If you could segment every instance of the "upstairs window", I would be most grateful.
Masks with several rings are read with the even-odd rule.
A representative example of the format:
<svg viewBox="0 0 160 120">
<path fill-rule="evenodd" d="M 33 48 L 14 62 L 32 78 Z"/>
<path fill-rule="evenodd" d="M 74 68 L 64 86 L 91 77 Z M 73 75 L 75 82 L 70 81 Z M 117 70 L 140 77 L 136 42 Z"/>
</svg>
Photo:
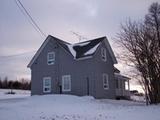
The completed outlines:
<svg viewBox="0 0 160 120">
<path fill-rule="evenodd" d="M 71 91 L 71 76 L 69 75 L 63 75 L 62 78 L 62 91 Z"/>
<path fill-rule="evenodd" d="M 108 88 L 109 90 L 109 86 L 108 75 L 107 74 L 103 74 L 103 88 L 107 90 Z"/>
<path fill-rule="evenodd" d="M 105 48 L 101 48 L 101 56 L 103 61 L 106 61 L 107 60 L 106 55 L 106 49 Z"/>
<path fill-rule="evenodd" d="M 55 61 L 55 52 L 49 52 L 47 56 L 47 64 L 49 65 L 53 65 Z"/>
</svg>

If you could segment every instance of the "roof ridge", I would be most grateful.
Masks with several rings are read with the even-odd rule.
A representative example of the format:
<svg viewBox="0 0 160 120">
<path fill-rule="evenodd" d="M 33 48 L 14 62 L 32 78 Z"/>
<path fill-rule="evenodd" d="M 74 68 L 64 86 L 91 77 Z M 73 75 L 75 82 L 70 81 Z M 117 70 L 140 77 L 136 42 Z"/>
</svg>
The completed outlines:
<svg viewBox="0 0 160 120">
<path fill-rule="evenodd" d="M 105 36 L 101 37 L 99 37 L 97 38 L 84 41 L 75 43 L 73 44 L 78 44 L 88 42 L 100 39 L 105 39 L 107 37 Z"/>
<path fill-rule="evenodd" d="M 60 39 L 51 35 L 47 35 L 57 40 L 59 41 L 57 42 L 64 42 L 62 43 L 72 44 L 68 42 Z"/>
</svg>

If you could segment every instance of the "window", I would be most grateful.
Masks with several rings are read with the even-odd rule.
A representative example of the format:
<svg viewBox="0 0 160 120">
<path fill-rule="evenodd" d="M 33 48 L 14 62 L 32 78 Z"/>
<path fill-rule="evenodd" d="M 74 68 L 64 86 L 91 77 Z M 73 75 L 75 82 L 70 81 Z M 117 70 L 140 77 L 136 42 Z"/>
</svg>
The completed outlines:
<svg viewBox="0 0 160 120">
<path fill-rule="evenodd" d="M 103 74 L 103 88 L 105 89 L 109 89 L 109 88 L 108 75 L 107 74 Z"/>
<path fill-rule="evenodd" d="M 62 78 L 62 91 L 71 91 L 71 76 L 69 75 L 63 75 Z"/>
<path fill-rule="evenodd" d="M 47 56 L 47 61 L 48 65 L 53 65 L 55 61 L 55 52 L 49 52 Z"/>
<path fill-rule="evenodd" d="M 107 60 L 106 55 L 106 49 L 105 48 L 101 48 L 101 52 L 102 60 L 105 61 Z"/>
<path fill-rule="evenodd" d="M 44 93 L 48 93 L 51 92 L 51 77 L 44 77 L 43 80 L 43 91 Z"/>
<path fill-rule="evenodd" d="M 125 81 L 125 90 L 129 90 L 129 88 L 128 81 Z"/>
</svg>

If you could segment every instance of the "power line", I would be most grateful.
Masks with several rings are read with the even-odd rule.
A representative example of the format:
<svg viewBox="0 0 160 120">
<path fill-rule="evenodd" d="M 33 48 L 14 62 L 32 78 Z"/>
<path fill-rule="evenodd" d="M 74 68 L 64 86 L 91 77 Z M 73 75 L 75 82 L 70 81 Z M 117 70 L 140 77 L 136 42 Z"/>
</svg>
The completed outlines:
<svg viewBox="0 0 160 120">
<path fill-rule="evenodd" d="M 25 52 L 17 54 L 9 55 L 0 56 L 0 59 L 7 58 L 11 58 L 21 56 L 28 54 L 35 53 L 37 51 L 28 51 L 30 52 Z"/>
<path fill-rule="evenodd" d="M 16 0 L 14 1 L 18 1 L 18 2 L 25 12 L 35 26 L 44 37 L 46 37 L 46 36 L 42 30 L 40 28 L 33 18 L 26 9 L 20 0 Z"/>
<path fill-rule="evenodd" d="M 41 31 L 39 31 L 37 29 L 27 16 L 23 10 L 17 2 L 16 0 L 15 1 L 15 2 L 19 9 L 22 13 L 27 19 L 28 21 L 32 26 L 38 33 L 38 35 L 39 33 L 41 37 L 43 35 L 39 32 Z"/>
<path fill-rule="evenodd" d="M 20 0 L 14 0 L 16 4 L 20 10 L 27 19 L 29 18 L 29 22 L 35 30 L 43 36 L 46 37 L 45 33 L 43 32 L 33 18 L 29 13 Z"/>
</svg>

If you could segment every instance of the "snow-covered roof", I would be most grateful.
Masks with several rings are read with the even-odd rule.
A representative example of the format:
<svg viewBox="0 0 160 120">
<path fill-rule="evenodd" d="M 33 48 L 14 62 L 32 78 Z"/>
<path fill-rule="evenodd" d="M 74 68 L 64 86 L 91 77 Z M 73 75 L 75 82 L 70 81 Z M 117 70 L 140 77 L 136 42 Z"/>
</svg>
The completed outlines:
<svg viewBox="0 0 160 120">
<path fill-rule="evenodd" d="M 114 73 L 115 77 L 126 80 L 129 80 L 130 78 L 119 73 Z"/>
<path fill-rule="evenodd" d="M 84 53 L 84 55 L 89 55 L 94 53 L 97 49 L 100 43 L 98 44 L 91 49 Z"/>
<path fill-rule="evenodd" d="M 96 39 L 83 42 L 73 44 L 63 43 L 60 44 L 64 44 L 68 47 L 67 50 L 68 51 L 73 55 L 74 59 L 79 59 L 88 57 L 87 58 L 90 56 L 94 56 L 93 55 L 96 51 L 102 40 L 104 40 L 104 37 L 103 37 L 101 38 Z M 66 50 L 66 47 L 65 48 Z"/>
<path fill-rule="evenodd" d="M 73 48 L 74 45 L 67 44 L 67 46 L 69 49 L 69 50 L 74 57 L 75 59 L 76 55 L 76 52 Z"/>
<path fill-rule="evenodd" d="M 50 35 L 46 38 L 46 40 L 45 41 L 39 49 L 28 65 L 28 67 L 32 67 L 31 66 L 35 60 L 39 55 L 42 50 L 49 41 L 54 39 L 55 40 L 56 40 L 58 44 L 74 57 L 74 59 L 81 59 L 88 58 L 92 57 L 95 53 L 98 47 L 103 40 L 105 40 L 105 42 L 103 43 L 105 43 L 108 50 L 111 56 L 114 63 L 117 63 L 117 61 L 113 52 L 106 37 L 102 37 L 95 39 L 86 41 L 73 44 L 68 43 Z"/>
</svg>

